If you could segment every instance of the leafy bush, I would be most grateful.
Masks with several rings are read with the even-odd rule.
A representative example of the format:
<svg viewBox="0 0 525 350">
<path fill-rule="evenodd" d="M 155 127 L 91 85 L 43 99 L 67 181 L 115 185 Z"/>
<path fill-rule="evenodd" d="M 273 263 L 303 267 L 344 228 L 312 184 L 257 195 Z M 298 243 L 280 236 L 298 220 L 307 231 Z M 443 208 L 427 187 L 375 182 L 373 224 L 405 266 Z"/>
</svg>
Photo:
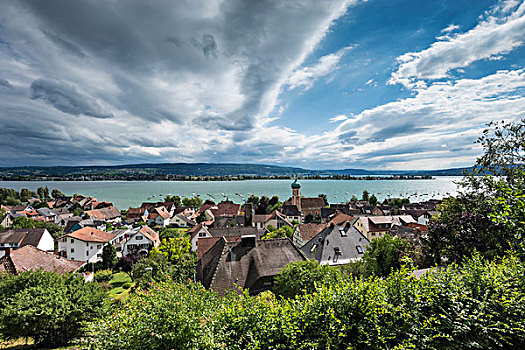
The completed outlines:
<svg viewBox="0 0 525 350">
<path fill-rule="evenodd" d="M 85 283 L 82 278 L 71 274 L 60 275 L 53 272 L 29 271 L 16 276 L 5 277 L 0 280 L 0 335 L 4 338 L 10 339 L 25 338 L 29 337 L 34 339 L 35 343 L 48 346 L 62 345 L 83 334 L 83 323 L 100 315 L 105 297 L 104 293 L 96 283 Z"/>
<path fill-rule="evenodd" d="M 461 266 L 455 265 L 429 273 L 418 280 L 412 276 L 407 268 L 401 268 L 383 279 L 375 277 L 366 280 L 349 279 L 322 284 L 312 292 L 292 298 L 280 299 L 268 292 L 255 297 L 233 294 L 220 298 L 196 284 L 180 285 L 169 282 L 154 283 L 151 289 L 131 296 L 128 302 L 111 316 L 92 325 L 93 337 L 89 345 L 95 349 L 228 349 L 232 350 L 251 349 L 495 349 L 525 348 L 525 265 L 515 255 L 489 262 L 483 261 L 480 255 L 474 255 Z"/>
<path fill-rule="evenodd" d="M 93 349 L 194 349 L 207 349 L 218 348 L 215 343 L 213 320 L 211 316 L 218 308 L 218 299 L 214 293 L 206 291 L 203 287 L 195 284 L 187 285 L 179 285 L 168 282 L 155 283 L 149 291 L 139 291 L 131 296 L 128 300 L 107 319 L 101 319 L 90 327 L 92 336 L 86 345 Z"/>
<path fill-rule="evenodd" d="M 133 283 L 127 282 L 123 284 L 122 287 L 122 288 L 127 289 L 131 288 L 132 284 Z"/>
<path fill-rule="evenodd" d="M 111 279 L 113 275 L 113 274 L 112 270 L 100 270 L 96 272 L 94 277 L 96 282 L 109 282 Z"/>
<path fill-rule="evenodd" d="M 326 284 L 333 284 L 337 281 L 343 278 L 343 276 L 339 269 L 331 267 L 327 265 L 320 265 L 318 261 L 314 260 L 307 260 L 305 261 L 299 261 L 288 264 L 275 279 L 275 284 L 274 289 L 277 294 L 288 298 L 292 298 L 298 295 L 315 292 L 316 288 Z"/>
</svg>

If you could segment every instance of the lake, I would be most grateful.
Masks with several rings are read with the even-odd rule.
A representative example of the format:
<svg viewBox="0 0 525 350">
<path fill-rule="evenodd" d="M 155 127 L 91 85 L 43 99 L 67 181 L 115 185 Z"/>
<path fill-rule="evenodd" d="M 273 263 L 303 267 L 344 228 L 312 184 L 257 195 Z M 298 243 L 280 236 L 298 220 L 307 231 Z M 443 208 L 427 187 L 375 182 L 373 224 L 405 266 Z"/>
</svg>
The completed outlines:
<svg viewBox="0 0 525 350">
<path fill-rule="evenodd" d="M 68 195 L 77 193 L 112 202 L 118 209 L 125 209 L 138 206 L 144 201 L 161 201 L 166 194 L 178 195 L 182 197 L 191 197 L 195 194 L 200 196 L 203 200 L 213 199 L 217 202 L 227 198 L 237 203 L 243 203 L 243 198 L 253 194 L 259 196 L 265 195 L 270 196 L 277 195 L 283 201 L 291 197 L 291 186 L 292 180 L 246 180 L 244 181 L 96 181 L 0 181 L 0 187 L 18 190 L 25 188 L 35 191 L 39 187 L 46 186 L 51 190 L 56 188 Z M 410 197 L 411 202 L 417 202 L 433 198 L 440 199 L 457 193 L 457 187 L 454 182 L 459 180 L 463 177 L 436 177 L 430 180 L 301 180 L 301 195 L 307 197 L 316 196 L 321 193 L 326 194 L 330 203 L 346 202 L 354 195 L 360 198 L 364 190 L 375 195 L 381 201 L 388 197 Z"/>
</svg>

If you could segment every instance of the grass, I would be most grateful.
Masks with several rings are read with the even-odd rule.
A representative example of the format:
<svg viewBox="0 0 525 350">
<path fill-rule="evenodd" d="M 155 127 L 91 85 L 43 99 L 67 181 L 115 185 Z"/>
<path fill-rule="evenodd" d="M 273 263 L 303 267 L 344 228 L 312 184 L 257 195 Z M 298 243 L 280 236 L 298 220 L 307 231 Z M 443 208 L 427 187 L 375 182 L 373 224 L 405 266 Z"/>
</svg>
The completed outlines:
<svg viewBox="0 0 525 350">
<path fill-rule="evenodd" d="M 134 282 L 132 282 L 131 278 L 127 273 L 123 272 L 119 272 L 114 274 L 112 279 L 109 282 L 111 288 L 108 293 L 110 298 L 122 298 L 122 294 L 126 295 L 129 293 L 129 289 L 126 289 L 122 287 L 125 283 L 130 283 L 134 286 Z"/>
</svg>

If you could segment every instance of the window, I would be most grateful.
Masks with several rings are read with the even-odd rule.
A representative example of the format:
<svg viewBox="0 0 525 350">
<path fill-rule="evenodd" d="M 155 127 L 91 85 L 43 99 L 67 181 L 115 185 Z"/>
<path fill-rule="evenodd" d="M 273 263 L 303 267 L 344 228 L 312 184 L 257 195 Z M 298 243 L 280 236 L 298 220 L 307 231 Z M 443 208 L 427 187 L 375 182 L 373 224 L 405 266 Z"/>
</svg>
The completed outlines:
<svg viewBox="0 0 525 350">
<path fill-rule="evenodd" d="M 342 253 L 340 247 L 334 247 L 335 254 L 337 255 L 341 255 Z"/>
<path fill-rule="evenodd" d="M 141 240 L 144 238 L 142 236 L 138 235 L 136 236 L 136 240 Z"/>
<path fill-rule="evenodd" d="M 200 232 L 199 235 L 199 237 L 205 237 L 206 235 L 206 233 L 204 232 Z"/>
<path fill-rule="evenodd" d="M 101 254 L 97 254 L 97 258 L 101 258 Z"/>
<path fill-rule="evenodd" d="M 89 251 L 86 251 L 86 256 L 89 256 Z"/>
<path fill-rule="evenodd" d="M 375 236 L 376 235 L 375 232 L 372 232 L 372 236 Z"/>
<path fill-rule="evenodd" d="M 93 249 L 93 246 L 91 246 L 90 249 Z"/>
<path fill-rule="evenodd" d="M 313 244 L 310 250 L 310 251 L 312 254 L 315 250 L 317 246 L 317 244 Z"/>
<path fill-rule="evenodd" d="M 74 239 L 71 239 L 70 242 L 71 243 L 73 244 L 74 243 Z"/>
<path fill-rule="evenodd" d="M 340 229 L 340 232 L 341 236 L 346 237 L 347 235 L 347 233 L 343 230 L 345 229 Z"/>
<path fill-rule="evenodd" d="M 71 248 L 70 251 L 72 253 L 74 253 L 74 248 Z"/>
<path fill-rule="evenodd" d="M 362 247 L 359 245 L 356 246 L 357 251 L 359 254 L 363 254 L 364 253 Z"/>
<path fill-rule="evenodd" d="M 102 246 L 103 245 L 97 245 L 97 249 L 100 249 Z"/>
<path fill-rule="evenodd" d="M 86 247 L 90 246 L 89 245 L 88 241 L 87 243 L 86 241 Z"/>
</svg>

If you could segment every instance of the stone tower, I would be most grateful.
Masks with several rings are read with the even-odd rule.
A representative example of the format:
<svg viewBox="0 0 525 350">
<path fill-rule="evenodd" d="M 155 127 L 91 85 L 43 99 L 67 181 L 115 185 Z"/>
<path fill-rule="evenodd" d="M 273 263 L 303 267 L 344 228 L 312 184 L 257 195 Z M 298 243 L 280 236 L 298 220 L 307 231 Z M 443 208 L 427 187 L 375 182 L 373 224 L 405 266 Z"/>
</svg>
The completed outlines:
<svg viewBox="0 0 525 350">
<path fill-rule="evenodd" d="M 300 189 L 301 185 L 297 182 L 297 179 L 295 179 L 295 181 L 291 184 L 292 192 L 292 205 L 296 205 L 299 211 L 301 211 L 301 200 Z"/>
</svg>

